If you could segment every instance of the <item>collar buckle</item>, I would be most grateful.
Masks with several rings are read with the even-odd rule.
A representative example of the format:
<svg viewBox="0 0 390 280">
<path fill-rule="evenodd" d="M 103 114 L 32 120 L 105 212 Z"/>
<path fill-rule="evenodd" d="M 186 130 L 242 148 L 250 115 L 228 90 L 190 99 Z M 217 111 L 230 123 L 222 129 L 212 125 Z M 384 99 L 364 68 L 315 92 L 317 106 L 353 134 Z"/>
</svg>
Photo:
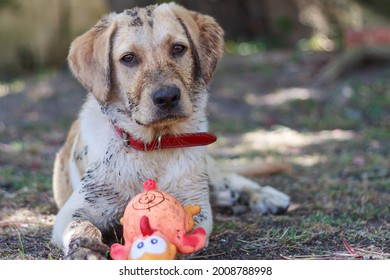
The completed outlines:
<svg viewBox="0 0 390 280">
<path fill-rule="evenodd" d="M 157 146 L 158 150 L 161 150 L 161 145 L 162 135 L 159 135 L 158 140 L 157 138 L 158 144 Z"/>
<path fill-rule="evenodd" d="M 159 135 L 157 139 L 157 150 L 161 150 L 161 146 L 162 138 L 164 136 L 160 135 Z M 145 141 L 144 143 L 144 151 L 147 152 L 148 150 L 148 145 Z"/>
<path fill-rule="evenodd" d="M 123 145 L 127 148 L 131 148 L 131 145 L 129 143 L 129 134 L 123 131 L 122 132 L 122 139 Z"/>
</svg>

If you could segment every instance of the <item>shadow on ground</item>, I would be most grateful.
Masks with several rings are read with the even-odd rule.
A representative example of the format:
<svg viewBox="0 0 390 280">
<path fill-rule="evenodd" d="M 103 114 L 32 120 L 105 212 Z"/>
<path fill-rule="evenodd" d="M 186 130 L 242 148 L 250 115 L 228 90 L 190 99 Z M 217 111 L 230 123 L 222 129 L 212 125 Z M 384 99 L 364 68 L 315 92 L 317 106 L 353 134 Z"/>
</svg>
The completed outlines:
<svg viewBox="0 0 390 280">
<path fill-rule="evenodd" d="M 298 54 L 287 52 L 270 52 L 244 57 L 225 57 L 218 67 L 211 89 L 209 111 L 212 131 L 219 135 L 219 141 L 210 148 L 210 153 L 224 164 L 231 165 L 257 161 L 283 161 L 292 165 L 294 173 L 252 178 L 261 184 L 274 186 L 290 195 L 293 203 L 286 214 L 278 216 L 263 216 L 253 213 L 246 213 L 238 216 L 230 215 L 228 209 L 215 209 L 215 228 L 209 247 L 191 258 L 198 259 L 352 259 L 357 258 L 390 259 L 390 142 L 390 86 L 387 81 L 390 71 L 390 65 L 376 64 L 356 69 L 338 81 L 318 87 L 315 82 L 320 69 L 332 58 L 333 54 Z M 0 83 L 0 259 L 62 259 L 62 255 L 50 242 L 50 234 L 56 212 L 51 191 L 51 170 L 55 154 L 65 139 L 67 130 L 77 114 L 85 97 L 85 92 L 67 71 L 32 76 L 6 83 Z M 355 251 L 349 251 L 342 241 L 349 244 Z"/>
</svg>

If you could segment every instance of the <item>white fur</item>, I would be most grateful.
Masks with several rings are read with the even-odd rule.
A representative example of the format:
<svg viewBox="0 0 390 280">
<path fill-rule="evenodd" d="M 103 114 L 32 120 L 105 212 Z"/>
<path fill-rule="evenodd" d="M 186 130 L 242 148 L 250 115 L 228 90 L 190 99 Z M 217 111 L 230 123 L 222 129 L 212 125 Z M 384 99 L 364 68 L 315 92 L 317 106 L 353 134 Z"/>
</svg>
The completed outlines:
<svg viewBox="0 0 390 280">
<path fill-rule="evenodd" d="M 122 141 L 114 127 L 107 116 L 102 114 L 99 105 L 94 98 L 89 98 L 86 103 L 80 115 L 80 129 L 83 142 L 88 148 L 88 166 L 98 164 L 101 170 L 94 179 L 97 182 L 109 182 L 112 189 L 121 193 L 124 203 L 142 191 L 143 182 L 149 178 L 157 180 L 159 189 L 171 193 L 183 204 L 201 205 L 202 213 L 207 217 L 200 226 L 204 227 L 209 236 L 212 229 L 212 217 L 209 199 L 208 179 L 205 175 L 206 171 L 205 147 L 198 147 L 147 152 L 143 152 L 123 147 Z M 72 215 L 77 208 L 82 208 L 85 203 L 84 194 L 78 191 L 80 183 L 72 180 L 72 186 L 75 191 L 58 214 L 53 231 L 53 241 L 66 251 L 70 236 L 69 227 Z M 110 215 L 115 216 L 118 206 L 113 204 L 111 209 L 105 209 Z M 77 177 L 77 168 L 71 168 L 71 178 Z M 112 160 L 104 164 L 105 158 L 113 154 Z M 94 215 L 101 213 L 95 209 L 89 214 Z M 101 204 L 95 207 L 107 207 Z"/>
<path fill-rule="evenodd" d="M 55 171 L 54 189 L 60 194 L 68 195 L 71 187 L 73 191 L 69 198 L 61 196 L 58 201 L 66 201 L 57 216 L 53 231 L 53 241 L 71 258 L 95 258 L 101 255 L 102 235 L 108 235 L 117 229 L 124 210 L 130 199 L 142 191 L 143 182 L 150 178 L 156 180 L 160 190 L 168 192 L 184 205 L 199 205 L 202 211 L 194 217 L 196 226 L 202 226 L 210 237 L 213 222 L 210 201 L 209 184 L 215 194 L 215 204 L 235 208 L 247 205 L 253 210 L 262 213 L 278 213 L 288 207 L 289 197 L 269 187 L 263 188 L 256 183 L 233 173 L 220 170 L 206 154 L 206 147 L 179 148 L 144 152 L 124 147 L 122 140 L 115 128 L 114 124 L 141 141 L 149 142 L 164 134 L 178 134 L 204 132 L 208 129 L 206 110 L 208 95 L 207 87 L 216 63 L 223 53 L 223 32 L 213 18 L 192 13 L 174 4 L 160 6 L 154 10 L 154 23 L 145 23 L 142 28 L 129 26 L 136 25 L 135 18 L 124 13 L 103 18 L 94 29 L 77 38 L 72 44 L 69 56 L 70 67 L 81 83 L 95 92 L 90 94 L 80 113 L 79 125 L 74 127 L 67 144 L 57 158 Z M 182 92 L 176 113 L 171 111 L 162 113 L 151 97 L 154 92 L 169 85 L 174 85 Z M 198 48 L 199 61 L 188 51 L 178 58 L 169 53 L 169 39 L 177 43 L 182 42 L 194 49 Z M 125 52 L 136 52 L 141 49 L 140 64 L 135 67 L 124 66 L 120 61 Z M 86 238 L 93 244 L 84 247 L 77 243 Z M 196 64 L 203 67 L 202 72 L 191 71 Z M 213 40 L 205 40 L 198 32 L 210 33 L 205 37 Z M 163 117 L 176 117 L 171 123 Z M 61 162 L 65 160 L 70 160 L 65 167 Z M 141 12 L 145 18 L 146 9 Z M 187 34 L 187 28 L 193 39 Z M 115 79 L 106 74 L 115 75 Z M 108 65 L 110 56 L 112 64 Z M 115 81 L 113 88 L 110 82 Z M 183 24 L 187 20 L 188 26 Z"/>
<path fill-rule="evenodd" d="M 184 205 L 193 204 L 200 205 L 205 219 L 197 225 L 204 227 L 209 237 L 212 227 L 212 214 L 209 202 L 209 182 L 213 188 L 215 199 L 215 205 L 232 207 L 234 211 L 241 212 L 244 206 L 237 204 L 243 193 L 249 200 L 249 205 L 252 210 L 262 213 L 277 213 L 279 209 L 286 209 L 290 202 L 289 196 L 269 186 L 263 187 L 252 181 L 237 174 L 221 170 L 211 157 L 206 157 L 206 147 L 198 147 L 148 152 L 143 152 L 123 147 L 122 141 L 108 117 L 101 112 L 98 102 L 92 96 L 87 101 L 80 115 L 81 136 L 84 142 L 88 147 L 88 165 L 100 164 L 98 176 L 93 179 L 97 182 L 110 182 L 110 187 L 120 193 L 124 203 L 142 191 L 142 183 L 149 178 L 157 180 L 159 188 L 172 194 Z M 53 241 L 67 253 L 67 248 L 72 233 L 69 229 L 72 214 L 78 209 L 85 205 L 84 195 L 78 191 L 74 191 L 72 195 L 58 214 L 53 231 Z M 109 217 L 114 218 L 118 210 L 118 205 L 112 205 L 110 209 L 106 209 Z M 106 164 L 102 163 L 108 152 L 114 155 L 112 161 Z M 71 178 L 77 178 L 78 174 L 77 168 L 71 168 Z M 76 180 L 72 181 L 73 188 L 78 189 L 82 184 Z M 92 216 L 100 213 L 102 209 L 89 209 Z M 198 128 L 203 130 L 207 125 L 207 121 Z M 202 174 L 208 174 L 210 182 Z M 96 207 L 108 207 L 104 203 Z M 202 114 L 198 113 L 199 118 L 206 118 Z M 97 219 L 105 219 L 98 217 L 93 217 Z M 185 132 L 186 126 L 182 127 Z"/>
<path fill-rule="evenodd" d="M 76 150 L 77 141 L 75 141 L 72 146 L 72 150 L 70 159 L 69 163 L 70 177 L 72 188 L 73 191 L 79 188 L 80 186 L 81 177 L 75 163 L 74 155 L 75 148 Z M 76 135 L 76 140 L 78 137 L 78 135 Z"/>
</svg>

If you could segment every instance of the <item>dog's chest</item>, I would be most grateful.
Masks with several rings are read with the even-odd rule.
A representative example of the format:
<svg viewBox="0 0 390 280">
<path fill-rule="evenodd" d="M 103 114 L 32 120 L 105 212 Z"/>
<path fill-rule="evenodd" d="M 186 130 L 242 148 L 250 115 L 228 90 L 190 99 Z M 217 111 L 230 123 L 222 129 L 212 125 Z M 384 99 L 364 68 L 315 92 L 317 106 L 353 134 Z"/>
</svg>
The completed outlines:
<svg viewBox="0 0 390 280">
<path fill-rule="evenodd" d="M 201 184 L 206 183 L 205 178 L 205 164 L 203 148 L 180 149 L 168 151 L 142 152 L 127 150 L 113 142 L 108 147 L 103 158 L 90 166 L 86 172 L 82 180 L 82 187 L 80 191 L 84 194 L 84 199 L 95 209 L 104 214 L 103 217 L 98 218 L 98 222 L 102 228 L 110 228 L 112 222 L 117 223 L 122 216 L 124 210 L 131 199 L 138 194 L 143 191 L 143 183 L 148 179 L 153 179 L 157 181 L 160 190 L 168 192 L 174 196 L 183 203 L 192 195 L 189 189 L 195 189 Z"/>
<path fill-rule="evenodd" d="M 106 149 L 103 157 L 95 163 L 96 169 L 90 179 L 97 181 L 93 183 L 108 185 L 114 190 L 128 197 L 132 197 L 143 191 L 143 183 L 148 179 L 153 179 L 157 181 L 160 189 L 166 191 L 176 193 L 181 190 L 183 185 L 190 184 L 199 180 L 198 177 L 205 172 L 205 147 L 200 147 L 166 150 L 147 152 L 142 152 L 131 149 L 127 149 L 119 142 L 115 139 L 112 139 Z"/>
</svg>

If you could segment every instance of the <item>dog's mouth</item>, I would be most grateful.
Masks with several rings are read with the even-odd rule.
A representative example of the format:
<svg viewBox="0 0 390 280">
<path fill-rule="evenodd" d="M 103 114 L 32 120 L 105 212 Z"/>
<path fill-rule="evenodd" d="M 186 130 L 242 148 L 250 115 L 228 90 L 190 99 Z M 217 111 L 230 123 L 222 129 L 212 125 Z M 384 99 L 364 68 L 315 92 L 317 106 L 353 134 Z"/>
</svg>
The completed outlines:
<svg viewBox="0 0 390 280">
<path fill-rule="evenodd" d="M 174 125 L 174 124 L 185 121 L 188 117 L 189 116 L 183 115 L 170 114 L 162 117 L 157 118 L 147 122 L 143 122 L 139 120 L 136 119 L 136 123 L 139 125 L 147 127 L 151 127 L 168 126 Z"/>
</svg>

